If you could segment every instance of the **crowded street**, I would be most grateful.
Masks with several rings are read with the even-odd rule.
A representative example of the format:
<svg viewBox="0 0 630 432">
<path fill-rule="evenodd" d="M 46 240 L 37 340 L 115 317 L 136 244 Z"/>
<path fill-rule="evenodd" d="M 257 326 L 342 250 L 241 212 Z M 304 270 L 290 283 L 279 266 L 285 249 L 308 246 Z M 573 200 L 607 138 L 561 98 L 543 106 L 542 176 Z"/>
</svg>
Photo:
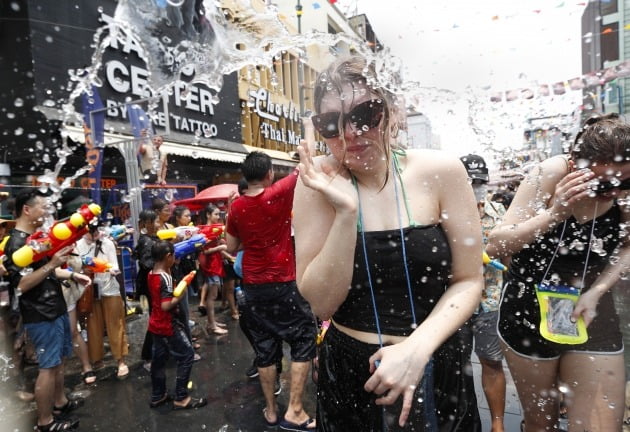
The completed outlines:
<svg viewBox="0 0 630 432">
<path fill-rule="evenodd" d="M 0 432 L 102 431 L 319 432 L 630 432 L 630 198 L 630 44 L 630 3 L 613 0 L 566 2 L 495 0 L 485 2 L 398 0 L 396 5 L 368 0 L 90 0 L 78 2 L 11 0 L 0 3 L 0 412 Z"/>
</svg>

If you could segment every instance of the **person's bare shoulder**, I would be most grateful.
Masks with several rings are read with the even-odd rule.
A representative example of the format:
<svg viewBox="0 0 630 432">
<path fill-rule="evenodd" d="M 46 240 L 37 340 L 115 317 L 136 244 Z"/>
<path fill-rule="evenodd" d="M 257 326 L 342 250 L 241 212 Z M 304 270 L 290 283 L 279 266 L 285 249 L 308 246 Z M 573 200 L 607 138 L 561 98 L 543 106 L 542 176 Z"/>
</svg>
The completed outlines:
<svg viewBox="0 0 630 432">
<path fill-rule="evenodd" d="M 435 181 L 442 182 L 454 178 L 458 178 L 466 175 L 464 166 L 459 159 L 443 151 L 430 149 L 412 149 L 406 151 L 408 166 L 417 174 L 428 181 Z"/>
</svg>

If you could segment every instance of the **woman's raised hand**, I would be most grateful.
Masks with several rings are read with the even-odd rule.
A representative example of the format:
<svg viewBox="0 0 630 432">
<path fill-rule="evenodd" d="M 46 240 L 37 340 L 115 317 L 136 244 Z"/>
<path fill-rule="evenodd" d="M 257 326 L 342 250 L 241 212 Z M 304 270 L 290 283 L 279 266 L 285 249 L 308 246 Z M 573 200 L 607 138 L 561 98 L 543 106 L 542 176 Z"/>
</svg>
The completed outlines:
<svg viewBox="0 0 630 432">
<path fill-rule="evenodd" d="M 556 186 L 549 210 L 556 221 L 561 221 L 565 220 L 572 214 L 574 206 L 583 199 L 588 197 L 591 192 L 589 183 L 595 174 L 591 171 L 587 169 L 570 172 L 556 184 Z"/>
<path fill-rule="evenodd" d="M 317 167 L 308 149 L 310 147 L 303 139 L 301 144 L 298 148 L 298 152 L 300 157 L 299 169 L 300 177 L 304 185 L 323 194 L 328 201 L 337 212 L 356 212 L 358 208 L 358 196 L 350 178 L 350 174 L 346 168 L 331 158 L 322 159 Z"/>
</svg>

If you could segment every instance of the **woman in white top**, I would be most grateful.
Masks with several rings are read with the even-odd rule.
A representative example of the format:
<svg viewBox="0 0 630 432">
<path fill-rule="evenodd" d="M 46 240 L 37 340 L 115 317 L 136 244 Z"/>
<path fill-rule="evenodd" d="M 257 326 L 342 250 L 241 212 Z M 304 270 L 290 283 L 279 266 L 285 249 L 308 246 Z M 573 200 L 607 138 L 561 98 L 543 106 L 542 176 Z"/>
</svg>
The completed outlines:
<svg viewBox="0 0 630 432">
<path fill-rule="evenodd" d="M 84 265 L 83 271 L 93 277 L 95 297 L 91 313 L 87 316 L 88 348 L 90 360 L 93 364 L 95 370 L 103 367 L 104 350 L 103 335 L 106 327 L 111 351 L 114 358 L 118 362 L 117 379 L 123 379 L 128 376 L 129 370 L 124 357 L 128 355 L 128 345 L 125 324 L 125 310 L 124 303 L 121 297 L 120 286 L 115 276 L 120 272 L 118 264 L 115 245 L 113 241 L 101 233 L 97 225 L 90 225 L 89 230 L 76 244 L 76 251 L 81 259 L 85 257 L 95 257 L 106 261 L 111 264 L 111 268 L 103 272 L 93 273 L 90 267 Z"/>
</svg>

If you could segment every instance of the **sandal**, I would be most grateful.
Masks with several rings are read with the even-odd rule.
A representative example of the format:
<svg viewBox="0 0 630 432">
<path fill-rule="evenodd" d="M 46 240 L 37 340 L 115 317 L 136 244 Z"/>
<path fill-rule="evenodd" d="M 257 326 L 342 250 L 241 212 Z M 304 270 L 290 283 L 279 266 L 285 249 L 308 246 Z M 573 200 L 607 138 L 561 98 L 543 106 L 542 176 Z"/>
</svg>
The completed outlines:
<svg viewBox="0 0 630 432">
<path fill-rule="evenodd" d="M 215 324 L 216 326 L 224 328 L 228 326 L 224 323 L 217 321 L 215 321 Z"/>
<path fill-rule="evenodd" d="M 193 362 L 196 362 L 202 360 L 202 357 L 197 353 L 195 353 L 193 358 Z"/>
<path fill-rule="evenodd" d="M 208 327 L 207 330 L 209 334 L 220 335 L 224 335 L 228 333 L 229 332 L 225 329 L 217 326 L 217 327 L 212 328 Z"/>
<path fill-rule="evenodd" d="M 129 369 L 127 365 L 125 364 L 119 365 L 116 377 L 119 380 L 123 380 L 127 378 L 129 374 Z"/>
<path fill-rule="evenodd" d="M 207 405 L 207 399 L 203 398 L 191 398 L 188 404 L 186 405 L 181 406 L 174 404 L 173 405 L 173 410 L 180 410 L 195 409 L 200 408 L 206 405 Z"/>
<path fill-rule="evenodd" d="M 193 341 L 192 345 L 195 350 L 199 350 L 201 347 L 202 346 L 198 343 L 194 343 Z"/>
<path fill-rule="evenodd" d="M 45 425 L 37 425 L 37 430 L 41 432 L 52 432 L 67 431 L 76 429 L 79 425 L 79 419 L 65 420 L 57 420 L 53 419 L 49 424 Z"/>
<path fill-rule="evenodd" d="M 87 385 L 95 384 L 96 380 L 96 375 L 94 371 L 90 370 L 91 371 L 86 371 L 81 374 L 83 382 Z"/>
<path fill-rule="evenodd" d="M 53 407 L 53 414 L 55 417 L 62 418 L 66 416 L 71 412 L 83 406 L 84 404 L 84 399 L 79 398 L 77 399 L 71 399 L 73 400 L 68 399 L 67 403 L 61 407 Z"/>
</svg>

